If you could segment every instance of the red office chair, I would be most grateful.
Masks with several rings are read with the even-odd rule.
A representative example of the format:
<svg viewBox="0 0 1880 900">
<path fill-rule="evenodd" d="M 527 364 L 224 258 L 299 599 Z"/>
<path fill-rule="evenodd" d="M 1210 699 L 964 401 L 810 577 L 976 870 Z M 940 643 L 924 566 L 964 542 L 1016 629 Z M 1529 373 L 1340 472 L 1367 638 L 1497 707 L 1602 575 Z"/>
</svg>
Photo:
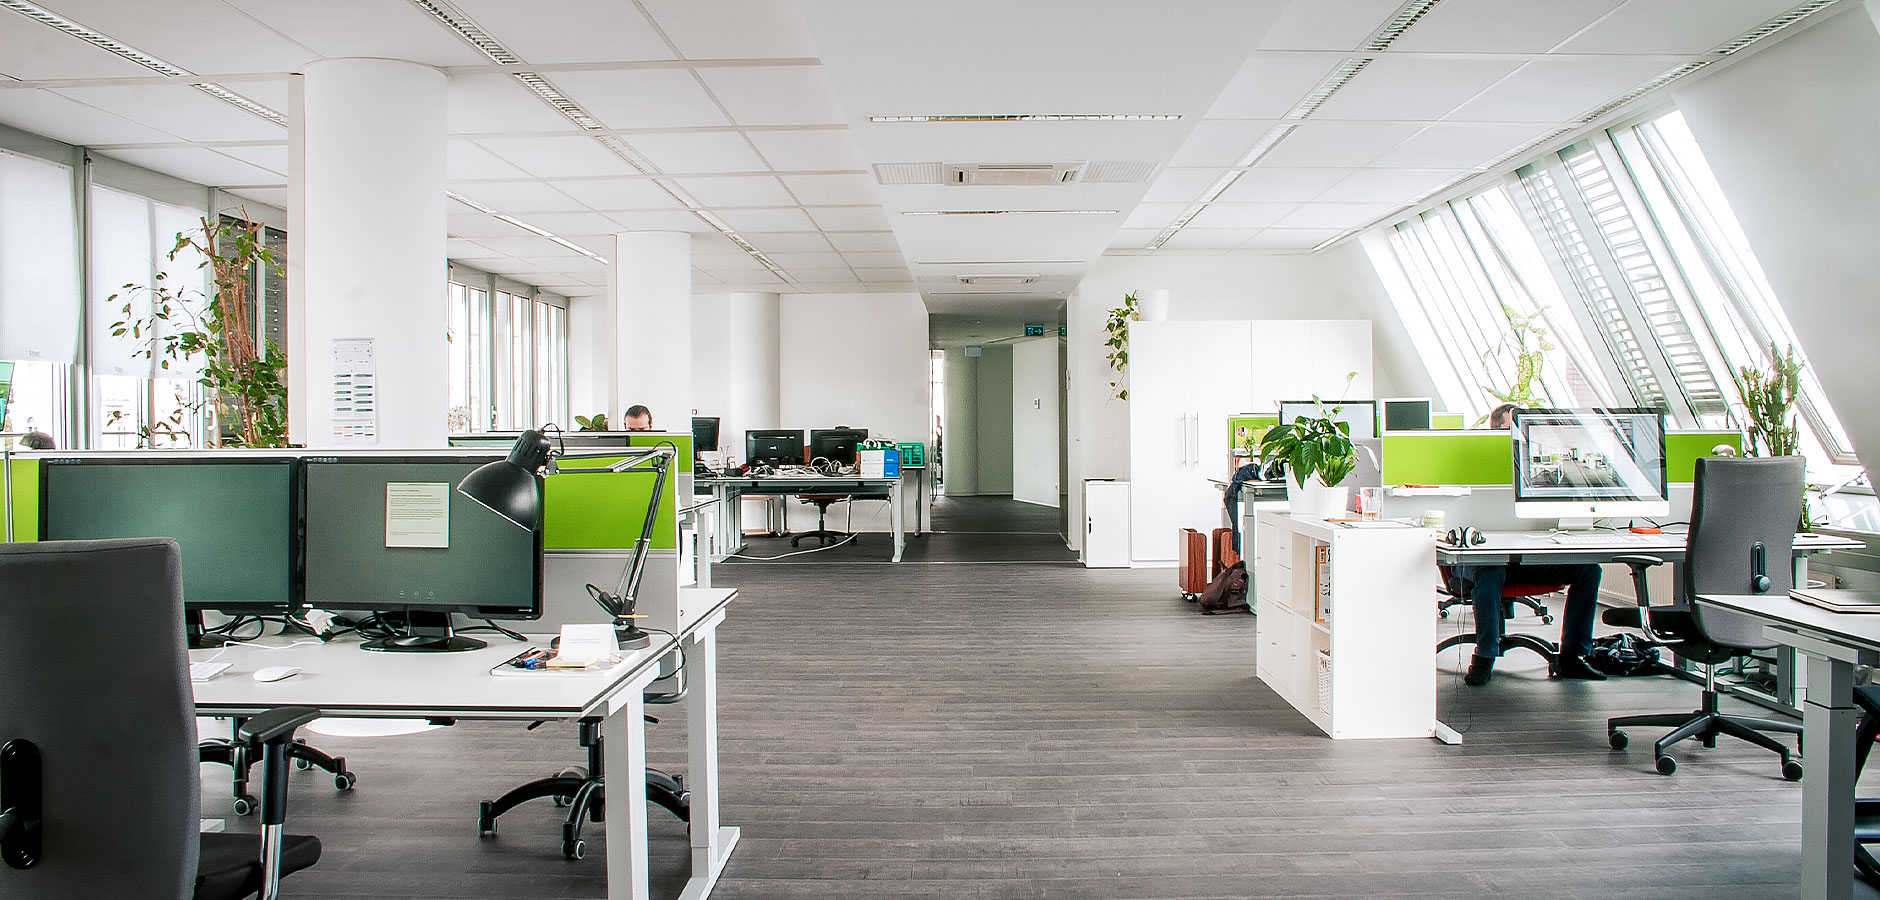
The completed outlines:
<svg viewBox="0 0 1880 900">
<path fill-rule="evenodd" d="M 1553 620 L 1546 607 L 1534 598 L 1563 591 L 1567 588 L 1562 584 L 1522 584 L 1508 583 L 1502 588 L 1502 614 L 1504 619 L 1513 619 L 1515 605 L 1519 603 L 1530 607 L 1541 617 L 1544 624 L 1551 624 Z M 1439 565 L 1439 615 L 1446 618 L 1450 606 L 1471 604 L 1472 600 L 1461 579 L 1449 566 Z M 1546 660 L 1550 674 L 1555 670 L 1559 649 L 1557 644 L 1534 635 L 1504 631 L 1502 639 L 1502 648 L 1525 648 L 1538 654 Z M 1471 632 L 1446 638 L 1437 645 L 1438 652 L 1457 645 L 1476 643 L 1476 633 Z"/>
</svg>

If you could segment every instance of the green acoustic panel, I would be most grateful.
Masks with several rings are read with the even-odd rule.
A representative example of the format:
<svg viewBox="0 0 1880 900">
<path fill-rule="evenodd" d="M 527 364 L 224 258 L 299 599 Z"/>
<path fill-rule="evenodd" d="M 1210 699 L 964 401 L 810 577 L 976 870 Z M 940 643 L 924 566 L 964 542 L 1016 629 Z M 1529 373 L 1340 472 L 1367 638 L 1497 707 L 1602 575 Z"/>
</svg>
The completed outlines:
<svg viewBox="0 0 1880 900">
<path fill-rule="evenodd" d="M 1229 417 L 1228 422 L 1229 447 L 1235 450 L 1257 448 L 1266 431 L 1278 425 L 1278 417 L 1274 415 L 1245 415 Z"/>
<path fill-rule="evenodd" d="M 544 479 L 544 544 L 546 549 L 630 549 L 640 534 L 655 479 L 650 470 L 619 473 L 563 473 Z M 658 501 L 659 509 L 650 545 L 653 550 L 672 550 L 678 547 L 675 507 L 676 472 L 670 472 Z M 601 468 L 618 461 L 619 457 L 597 457 L 566 461 L 567 468 Z"/>
<path fill-rule="evenodd" d="M 1508 431 L 1394 432 L 1382 437 L 1382 480 L 1387 485 L 1511 485 L 1513 476 L 1512 439 Z"/>
<path fill-rule="evenodd" d="M 39 490 L 41 462 L 35 459 L 13 459 L 11 464 L 14 534 L 16 542 L 38 541 Z M 0 539 L 4 539 L 4 531 L 0 529 Z"/>
<path fill-rule="evenodd" d="M 1461 414 L 1438 413 L 1431 416 L 1431 428 L 1436 429 L 1460 430 L 1466 428 L 1465 416 Z"/>
<path fill-rule="evenodd" d="M 663 443 L 672 443 L 677 449 L 676 472 L 693 473 L 694 452 L 693 447 L 693 436 L 689 433 L 645 432 L 633 432 L 629 438 L 629 446 L 640 447 L 653 447 Z"/>
<path fill-rule="evenodd" d="M 1698 431 L 1674 431 L 1666 433 L 1666 469 L 1667 481 L 1673 483 L 1689 483 L 1694 481 L 1695 459 L 1711 456 L 1713 448 L 1719 445 L 1729 445 L 1741 452 L 1743 445 L 1743 434 L 1732 430 L 1702 430 Z"/>
</svg>

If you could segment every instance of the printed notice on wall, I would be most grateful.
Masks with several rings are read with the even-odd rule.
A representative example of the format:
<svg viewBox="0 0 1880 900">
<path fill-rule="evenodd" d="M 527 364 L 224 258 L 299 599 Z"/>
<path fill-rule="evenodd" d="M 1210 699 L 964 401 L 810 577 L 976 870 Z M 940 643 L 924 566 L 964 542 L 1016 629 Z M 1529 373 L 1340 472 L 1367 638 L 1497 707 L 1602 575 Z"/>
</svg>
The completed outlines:
<svg viewBox="0 0 1880 900">
<path fill-rule="evenodd" d="M 339 338 L 333 340 L 334 380 L 332 391 L 333 435 L 336 445 L 373 445 L 378 443 L 376 432 L 376 392 L 373 338 Z"/>
<path fill-rule="evenodd" d="M 386 507 L 385 546 L 389 548 L 449 548 L 449 483 L 434 483 L 387 483 L 386 488 Z"/>
</svg>

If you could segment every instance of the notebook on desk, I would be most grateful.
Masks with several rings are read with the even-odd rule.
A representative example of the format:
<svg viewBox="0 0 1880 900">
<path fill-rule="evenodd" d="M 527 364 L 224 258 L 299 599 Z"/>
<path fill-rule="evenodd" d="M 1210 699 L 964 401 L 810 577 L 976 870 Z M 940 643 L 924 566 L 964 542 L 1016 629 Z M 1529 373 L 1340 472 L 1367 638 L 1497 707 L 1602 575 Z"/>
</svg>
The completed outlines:
<svg viewBox="0 0 1880 900">
<path fill-rule="evenodd" d="M 1830 589 L 1817 589 L 1801 590 L 1790 590 L 1790 598 L 1836 612 L 1849 613 L 1880 613 L 1880 591 L 1865 591 Z"/>
</svg>

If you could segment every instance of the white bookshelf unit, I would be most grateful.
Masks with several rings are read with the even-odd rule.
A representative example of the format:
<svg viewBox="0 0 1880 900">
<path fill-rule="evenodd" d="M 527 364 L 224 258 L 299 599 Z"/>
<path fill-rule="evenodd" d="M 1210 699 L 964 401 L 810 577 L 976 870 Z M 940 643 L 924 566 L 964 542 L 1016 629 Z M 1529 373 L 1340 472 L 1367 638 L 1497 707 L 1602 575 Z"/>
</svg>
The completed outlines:
<svg viewBox="0 0 1880 900">
<path fill-rule="evenodd" d="M 1316 726 L 1334 739 L 1426 737 L 1437 736 L 1435 658 L 1436 645 L 1434 534 L 1429 528 L 1352 528 L 1324 520 L 1296 518 L 1284 512 L 1259 511 L 1255 519 L 1254 557 L 1257 624 L 1256 668 L 1261 679 Z"/>
</svg>

